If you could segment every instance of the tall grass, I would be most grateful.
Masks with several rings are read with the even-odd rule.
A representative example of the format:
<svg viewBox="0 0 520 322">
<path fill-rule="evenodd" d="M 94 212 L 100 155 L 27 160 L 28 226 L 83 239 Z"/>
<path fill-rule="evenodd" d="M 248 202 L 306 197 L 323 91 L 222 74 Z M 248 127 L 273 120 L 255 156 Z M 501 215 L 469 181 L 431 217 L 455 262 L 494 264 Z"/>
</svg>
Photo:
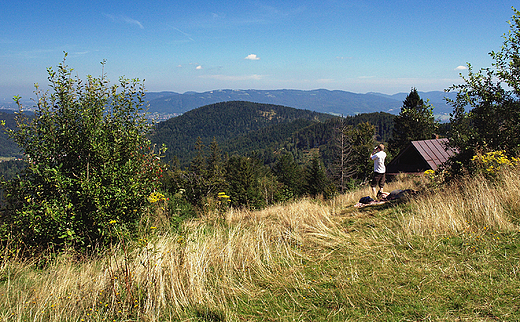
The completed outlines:
<svg viewBox="0 0 520 322">
<path fill-rule="evenodd" d="M 220 316 L 229 316 L 234 303 L 245 297 L 256 297 L 264 291 L 259 285 L 261 280 L 282 284 L 287 282 L 292 266 L 298 265 L 305 256 L 305 249 L 315 245 L 326 248 L 345 243 L 348 237 L 331 218 L 329 205 L 306 199 L 299 202 L 276 206 L 260 211 L 230 209 L 224 213 L 216 211 L 208 214 L 203 219 L 187 223 L 183 235 L 165 231 L 151 234 L 145 246 L 119 244 L 108 250 L 104 256 L 77 261 L 67 254 L 62 254 L 47 267 L 39 271 L 31 261 L 5 260 L 1 268 L 3 280 L 0 297 L 0 317 L 16 321 L 91 321 L 133 318 L 149 321 L 173 320 L 194 315 L 209 316 L 218 320 Z"/>
<path fill-rule="evenodd" d="M 410 273 L 412 266 L 401 266 L 413 255 L 403 254 L 391 239 L 395 236 L 421 236 L 456 233 L 468 228 L 514 230 L 520 208 L 518 188 L 514 181 L 517 172 L 505 174 L 493 182 L 477 178 L 459 182 L 431 193 L 426 192 L 407 203 L 358 210 L 352 207 L 361 197 L 371 194 L 367 188 L 339 196 L 331 201 L 305 199 L 275 206 L 259 211 L 240 209 L 215 209 L 194 220 L 186 221 L 178 234 L 169 229 L 161 211 L 156 214 L 159 218 L 144 226 L 147 231 L 138 242 L 122 241 L 99 256 L 79 259 L 75 254 L 63 253 L 55 256 L 42 268 L 37 260 L 24 260 L 13 257 L 6 249 L 0 268 L 0 320 L 4 321 L 215 321 L 262 320 L 265 314 L 272 320 L 320 320 L 327 321 L 347 316 L 361 320 L 364 313 L 369 316 L 370 307 L 386 296 L 385 292 L 396 292 L 386 288 L 397 280 L 402 285 L 413 284 L 414 277 L 402 273 L 403 268 Z M 421 177 L 401 180 L 389 184 L 387 190 L 412 188 L 424 190 L 428 182 Z M 367 215 L 356 231 L 345 226 L 345 220 L 360 217 Z M 411 296 L 416 290 L 403 288 L 403 296 Z M 294 314 L 277 318 L 275 312 L 285 312 Z M 386 235 L 384 243 L 371 237 Z M 423 277 L 426 269 L 424 265 L 418 269 Z M 370 229 L 375 234 L 365 234 L 362 229 Z M 398 272 L 399 278 L 386 279 Z M 392 314 L 409 316 L 406 312 Z M 431 278 L 430 282 L 443 280 Z"/>
<path fill-rule="evenodd" d="M 519 169 L 511 168 L 505 168 L 492 179 L 481 173 L 470 178 L 466 177 L 424 194 L 422 197 L 411 201 L 409 209 L 402 209 L 403 228 L 406 233 L 423 236 L 429 236 L 437 234 L 455 234 L 469 230 L 475 231 L 494 230 L 500 230 L 511 231 L 516 229 L 520 218 L 520 189 L 518 183 Z"/>
</svg>

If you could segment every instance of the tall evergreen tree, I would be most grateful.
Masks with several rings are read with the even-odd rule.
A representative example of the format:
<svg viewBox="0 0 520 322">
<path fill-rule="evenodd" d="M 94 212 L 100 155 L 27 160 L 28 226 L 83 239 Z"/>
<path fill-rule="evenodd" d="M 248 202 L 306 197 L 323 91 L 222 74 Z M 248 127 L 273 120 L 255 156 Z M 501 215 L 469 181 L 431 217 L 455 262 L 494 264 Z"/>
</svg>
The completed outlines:
<svg viewBox="0 0 520 322">
<path fill-rule="evenodd" d="M 190 168 L 190 170 L 199 176 L 205 176 L 206 172 L 207 165 L 206 164 L 205 147 L 201 138 L 202 137 L 198 137 L 196 142 L 195 145 L 196 154 L 195 158 L 191 161 Z"/>
<path fill-rule="evenodd" d="M 247 206 L 253 208 L 261 208 L 265 206 L 265 199 L 262 194 L 259 179 L 261 174 L 262 166 L 256 159 L 247 157 L 237 156 L 233 156 L 228 161 L 226 165 L 226 181 L 228 189 L 227 193 L 230 197 L 231 204 L 234 206 Z"/>
<path fill-rule="evenodd" d="M 390 141 L 390 149 L 395 156 L 398 153 L 412 141 L 419 140 L 430 139 L 437 130 L 438 125 L 433 116 L 433 107 L 427 102 L 425 103 L 420 97 L 415 87 L 411 91 L 403 102 L 400 113 L 394 120 L 393 137 Z"/>
<path fill-rule="evenodd" d="M 310 161 L 310 163 L 307 167 L 305 173 L 306 185 L 305 183 L 306 192 L 311 196 L 315 197 L 326 192 L 326 190 L 330 184 L 330 182 L 326 175 L 325 168 L 322 161 L 318 154 L 315 154 Z"/>
<path fill-rule="evenodd" d="M 303 185 L 304 181 L 302 176 L 303 172 L 302 168 L 296 163 L 291 153 L 286 153 L 279 157 L 276 162 L 273 168 L 273 171 L 279 182 L 283 184 L 290 195 L 294 196 L 298 196 L 302 194 Z"/>
<path fill-rule="evenodd" d="M 355 168 L 355 174 L 353 177 L 358 179 L 364 181 L 372 174 L 373 170 L 372 162 L 368 158 L 376 143 L 375 136 L 375 126 L 366 122 L 358 124 L 356 127 L 348 127 L 346 130 L 348 140 L 349 139 L 352 157 L 350 164 Z"/>
<path fill-rule="evenodd" d="M 195 144 L 196 156 L 191 161 L 189 171 L 183 172 L 183 180 L 186 185 L 185 189 L 187 198 L 191 204 L 199 207 L 203 206 L 205 198 L 209 195 L 210 191 L 207 178 L 207 164 L 204 145 L 201 138 L 199 136 Z"/>
<path fill-rule="evenodd" d="M 211 143 L 210 148 L 206 171 L 208 184 L 210 188 L 211 193 L 216 193 L 221 192 L 216 190 L 222 190 L 224 185 L 225 180 L 224 175 L 225 174 L 224 163 L 222 160 L 222 156 L 220 148 L 215 138 Z"/>
</svg>

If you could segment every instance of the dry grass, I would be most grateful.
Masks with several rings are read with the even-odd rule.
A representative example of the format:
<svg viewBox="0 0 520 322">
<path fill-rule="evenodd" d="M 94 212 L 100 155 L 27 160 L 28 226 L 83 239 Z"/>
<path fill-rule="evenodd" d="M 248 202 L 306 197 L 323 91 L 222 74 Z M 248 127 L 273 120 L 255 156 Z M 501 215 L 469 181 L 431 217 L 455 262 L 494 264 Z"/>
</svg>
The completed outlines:
<svg viewBox="0 0 520 322">
<path fill-rule="evenodd" d="M 435 194 L 425 194 L 408 204 L 359 210 L 352 207 L 360 198 L 370 194 L 368 187 L 340 196 L 331 201 L 305 199 L 256 211 L 237 209 L 210 212 L 202 218 L 185 223 L 182 235 L 171 233 L 166 227 L 150 230 L 146 240 L 129 245 L 122 243 L 107 251 L 104 256 L 80 260 L 67 253 L 58 255 L 43 269 L 34 262 L 5 257 L 0 267 L 0 320 L 10 321 L 179 321 L 298 320 L 369 320 L 375 317 L 392 317 L 414 319 L 414 315 L 406 310 L 418 310 L 417 304 L 411 300 L 417 290 L 416 283 L 428 282 L 418 290 L 435 292 L 429 298 L 445 298 L 445 281 L 453 279 L 444 277 L 454 270 L 461 273 L 465 268 L 449 260 L 444 268 L 439 268 L 446 257 L 433 258 L 430 252 L 425 256 L 408 246 L 419 236 L 463 231 L 469 226 L 490 229 L 512 230 L 516 227 L 511 220 L 511 214 L 519 211 L 518 189 L 508 174 L 501 179 L 500 187 L 478 179 L 442 189 Z M 429 182 L 416 177 L 399 180 L 388 185 L 386 190 L 403 189 L 423 189 Z M 454 316 L 449 309 L 439 309 L 441 313 L 423 313 L 423 318 L 429 314 L 449 320 Z M 387 308 L 389 304 L 402 306 L 402 311 Z M 345 226 L 345 220 L 352 220 L 353 230 Z M 426 305 L 418 311 L 431 311 Z M 387 306 L 386 316 L 380 308 Z M 287 316 L 276 316 L 283 311 Z M 418 262 L 417 266 L 405 263 Z M 372 311 L 375 306 L 380 312 Z"/>
<path fill-rule="evenodd" d="M 403 230 L 410 235 L 430 236 L 441 234 L 456 234 L 467 230 L 476 231 L 495 230 L 512 231 L 518 228 L 515 222 L 520 211 L 520 190 L 517 181 L 519 169 L 506 169 L 497 175 L 496 180 L 488 180 L 482 175 L 478 175 L 470 179 L 466 178 L 425 194 L 421 198 L 411 201 L 411 210 L 405 208 L 402 212 Z"/>
<path fill-rule="evenodd" d="M 330 215 L 330 205 L 306 199 L 299 202 L 272 207 L 261 211 L 255 211 L 231 209 L 225 213 L 210 213 L 204 219 L 186 223 L 186 234 L 157 233 L 146 246 L 125 250 L 122 244 L 107 252 L 105 256 L 84 261 L 76 261 L 66 254 L 61 255 L 48 267 L 42 270 L 35 269 L 33 263 L 14 260 L 5 261 L 1 271 L 7 279 L 2 286 L 0 300 L 0 314 L 5 319 L 41 321 L 68 321 L 137 318 L 147 321 L 161 321 L 188 316 L 198 310 L 198 314 L 229 315 L 230 307 L 242 297 L 257 297 L 264 291 L 258 287 L 258 280 L 284 284 L 291 275 L 291 267 L 298 265 L 306 257 L 304 249 L 317 245 L 322 248 L 329 248 L 346 243 L 349 238 L 337 225 Z"/>
</svg>

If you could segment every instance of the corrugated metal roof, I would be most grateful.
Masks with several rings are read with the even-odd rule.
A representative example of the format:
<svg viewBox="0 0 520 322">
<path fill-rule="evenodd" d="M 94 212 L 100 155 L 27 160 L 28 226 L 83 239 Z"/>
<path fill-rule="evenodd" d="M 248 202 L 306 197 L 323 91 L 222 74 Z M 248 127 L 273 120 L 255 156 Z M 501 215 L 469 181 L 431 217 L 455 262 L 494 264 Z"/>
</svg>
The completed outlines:
<svg viewBox="0 0 520 322">
<path fill-rule="evenodd" d="M 443 138 L 441 139 L 434 139 L 428 140 L 412 141 L 411 143 L 424 159 L 430 166 L 432 170 L 436 170 L 441 164 L 447 161 L 449 157 L 453 156 L 456 152 L 454 149 L 448 146 L 448 138 Z"/>
</svg>

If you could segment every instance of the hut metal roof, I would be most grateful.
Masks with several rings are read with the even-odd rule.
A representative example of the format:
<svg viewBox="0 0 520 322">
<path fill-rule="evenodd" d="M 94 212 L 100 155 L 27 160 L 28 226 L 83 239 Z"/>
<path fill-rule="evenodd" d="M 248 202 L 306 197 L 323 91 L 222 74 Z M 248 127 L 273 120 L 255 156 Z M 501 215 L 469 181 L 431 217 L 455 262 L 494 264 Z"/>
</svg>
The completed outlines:
<svg viewBox="0 0 520 322">
<path fill-rule="evenodd" d="M 456 154 L 456 150 L 448 146 L 449 141 L 445 138 L 441 139 L 436 139 L 413 141 L 387 165 L 387 173 L 389 174 L 422 172 L 429 169 L 435 170 L 452 156 Z"/>
<path fill-rule="evenodd" d="M 434 139 L 428 140 L 412 141 L 411 143 L 424 159 L 430 166 L 432 170 L 436 170 L 439 166 L 445 162 L 452 156 L 455 154 L 455 150 L 449 147 L 447 138 L 440 139 Z"/>
</svg>

